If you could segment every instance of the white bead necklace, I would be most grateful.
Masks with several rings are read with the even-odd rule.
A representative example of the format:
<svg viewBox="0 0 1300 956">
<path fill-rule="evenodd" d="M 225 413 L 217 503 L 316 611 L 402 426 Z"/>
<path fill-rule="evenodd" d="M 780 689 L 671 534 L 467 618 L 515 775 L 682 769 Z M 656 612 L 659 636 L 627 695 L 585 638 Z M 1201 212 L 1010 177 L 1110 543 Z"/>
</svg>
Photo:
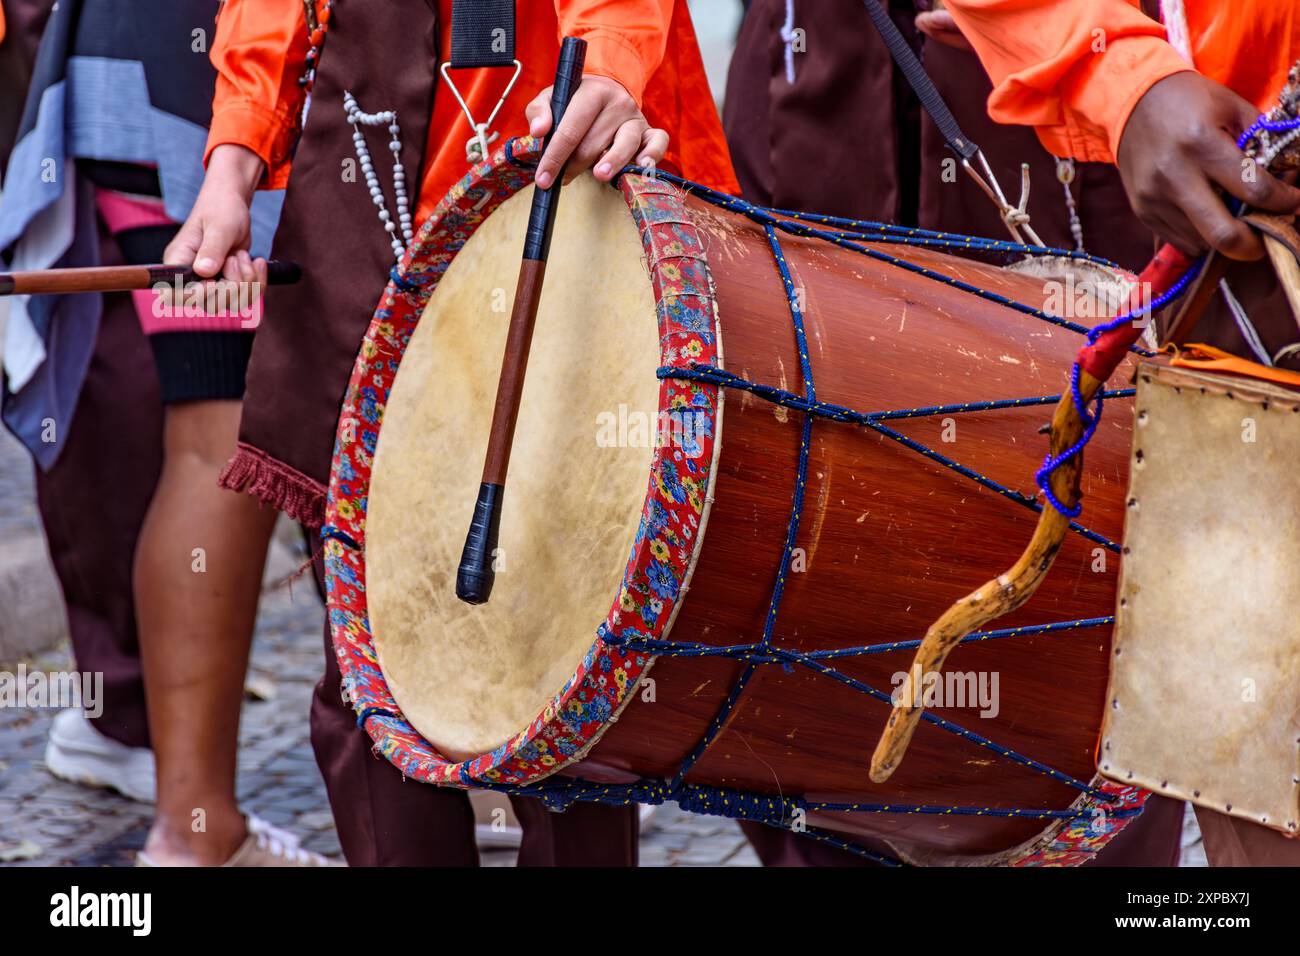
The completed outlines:
<svg viewBox="0 0 1300 956">
<path fill-rule="evenodd" d="M 385 111 L 370 115 L 361 111 L 352 93 L 345 91 L 344 106 L 348 121 L 354 128 L 353 140 L 355 149 L 371 198 L 378 210 L 378 217 L 389 237 L 395 259 L 400 261 L 414 237 L 405 180 L 405 174 L 400 155 L 401 149 L 400 128 L 394 111 Z M 385 199 L 362 131 L 362 127 L 387 126 L 391 138 L 388 145 L 393 157 L 393 184 L 397 218 L 396 223 L 386 206 Z M 397 235 L 400 227 L 401 238 Z"/>
</svg>

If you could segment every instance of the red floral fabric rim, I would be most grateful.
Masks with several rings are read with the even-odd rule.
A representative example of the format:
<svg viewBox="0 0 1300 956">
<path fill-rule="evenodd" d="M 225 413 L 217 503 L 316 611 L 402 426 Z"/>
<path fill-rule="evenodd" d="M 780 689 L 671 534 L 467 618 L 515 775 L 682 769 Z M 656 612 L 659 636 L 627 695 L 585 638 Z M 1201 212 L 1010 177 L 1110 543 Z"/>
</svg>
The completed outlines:
<svg viewBox="0 0 1300 956">
<path fill-rule="evenodd" d="M 653 663 L 653 656 L 608 645 L 602 635 L 617 634 L 641 641 L 664 638 L 700 542 L 714 460 L 720 408 L 717 387 L 666 378 L 661 380 L 660 409 L 682 426 L 684 440 L 656 446 L 642 517 L 618 595 L 575 672 L 534 719 L 497 749 L 461 763 L 445 757 L 404 719 L 380 668 L 368 620 L 365 584 L 365 520 L 371 472 L 384 410 L 403 355 L 430 296 L 449 264 L 477 228 L 500 204 L 530 184 L 539 148 L 533 139 L 509 142 L 457 183 L 419 231 L 375 312 L 346 390 L 337 433 L 323 530 L 328 620 L 345 692 L 378 750 L 407 776 L 427 783 L 472 786 L 476 781 L 514 785 L 535 782 L 584 755 L 630 698 L 637 682 Z M 665 182 L 627 173 L 618 184 L 640 232 L 655 295 L 663 366 L 719 362 L 718 323 L 704 240 L 686 214 L 680 189 Z"/>
</svg>

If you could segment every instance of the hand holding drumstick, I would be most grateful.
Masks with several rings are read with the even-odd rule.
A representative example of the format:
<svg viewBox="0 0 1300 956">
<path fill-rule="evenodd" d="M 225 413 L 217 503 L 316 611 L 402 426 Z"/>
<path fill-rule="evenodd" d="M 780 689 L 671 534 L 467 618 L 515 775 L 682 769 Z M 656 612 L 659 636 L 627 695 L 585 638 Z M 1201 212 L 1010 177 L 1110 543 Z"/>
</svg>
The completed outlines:
<svg viewBox="0 0 1300 956">
<path fill-rule="evenodd" d="M 553 86 L 542 90 L 525 109 L 531 136 L 547 137 L 547 146 L 539 163 L 535 181 L 541 189 L 549 188 L 560 171 L 564 169 L 566 183 L 589 167 L 598 181 L 609 182 L 625 166 L 634 160 L 641 166 L 653 166 L 663 159 L 670 140 L 665 130 L 651 128 L 631 94 L 617 82 L 601 75 L 589 74 L 582 77 L 581 84 L 564 113 L 558 129 L 551 135 Z"/>
<path fill-rule="evenodd" d="M 457 574 L 456 593 L 461 600 L 471 604 L 484 604 L 491 595 L 505 481 L 530 347 L 541 294 L 560 185 L 555 178 L 567 169 L 570 178 L 595 162 L 595 178 L 608 183 L 634 156 L 642 166 L 657 163 L 667 150 L 668 138 L 662 130 L 651 129 L 630 94 L 620 85 L 601 76 L 582 76 L 586 42 L 572 37 L 564 39 L 554 85 L 540 93 L 526 109 L 533 135 L 546 134 L 542 158 L 539 163 L 520 273 L 510 322 L 480 489 Z"/>
</svg>

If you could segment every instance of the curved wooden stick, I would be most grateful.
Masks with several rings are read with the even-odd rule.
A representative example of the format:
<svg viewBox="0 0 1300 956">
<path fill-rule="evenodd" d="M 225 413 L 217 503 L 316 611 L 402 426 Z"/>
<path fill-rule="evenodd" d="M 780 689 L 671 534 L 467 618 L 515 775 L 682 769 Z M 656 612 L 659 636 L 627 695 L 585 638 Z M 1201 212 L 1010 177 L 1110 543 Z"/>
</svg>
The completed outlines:
<svg viewBox="0 0 1300 956">
<path fill-rule="evenodd" d="M 1030 542 L 1014 566 L 953 604 L 928 630 L 915 655 L 900 699 L 894 706 L 871 760 L 870 778 L 878 784 L 888 780 L 901 761 L 925 708 L 913 704 L 915 697 L 911 682 L 916 676 L 939 672 L 951 650 L 968 634 L 1021 606 L 1032 596 L 1050 569 L 1071 520 L 1049 504 L 1043 508 Z M 1139 336 L 1143 328 L 1131 322 L 1101 335 L 1095 344 L 1087 345 L 1079 352 L 1079 394 L 1084 406 L 1093 398 Z M 1193 263 L 1172 247 L 1164 246 L 1144 269 L 1135 292 L 1135 299 L 1145 292 L 1149 302 L 1173 286 Z M 1056 407 L 1051 424 L 1050 453 L 1055 457 L 1076 443 L 1083 433 L 1083 422 L 1068 387 Z M 1050 476 L 1051 489 L 1058 500 L 1072 507 L 1079 499 L 1082 453 L 1061 464 Z"/>
</svg>

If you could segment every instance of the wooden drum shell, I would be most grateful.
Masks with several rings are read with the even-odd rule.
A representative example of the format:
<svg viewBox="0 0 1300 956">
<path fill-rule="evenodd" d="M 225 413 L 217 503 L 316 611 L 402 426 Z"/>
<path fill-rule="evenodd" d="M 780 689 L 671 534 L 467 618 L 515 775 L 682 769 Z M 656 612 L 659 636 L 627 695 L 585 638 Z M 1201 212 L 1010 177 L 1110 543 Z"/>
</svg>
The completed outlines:
<svg viewBox="0 0 1300 956">
<path fill-rule="evenodd" d="M 800 537 L 808 570 L 790 575 L 773 638 L 776 645 L 807 651 L 916 639 L 952 602 L 1013 563 L 1032 533 L 1037 515 L 881 435 L 853 425 L 816 421 Z M 1079 335 L 923 277 L 820 241 L 782 235 L 781 243 L 805 302 L 805 323 L 819 400 L 871 411 L 1054 394 L 1064 387 Z M 831 801 L 1063 809 L 1078 791 L 923 722 L 899 771 L 882 787 L 867 778 L 870 754 L 889 711 L 885 705 L 807 669 L 765 665 L 755 674 L 726 728 L 687 776 L 688 781 Z M 734 390 L 725 395 L 720 458 L 703 546 L 669 640 L 722 646 L 759 640 L 780 559 L 797 472 L 800 414 Z M 948 659 L 949 670 L 999 672 L 1001 712 L 992 720 L 978 719 L 972 710 L 936 709 L 935 713 L 1082 781 L 1090 781 L 1108 671 L 1109 627 L 961 646 Z M 709 238 L 725 367 L 742 378 L 803 392 L 788 303 L 763 230 L 745 218 L 688 198 L 687 205 Z M 634 699 L 574 773 L 588 778 L 618 780 L 672 775 L 707 728 L 745 665 L 721 659 L 660 657 L 654 665 L 655 703 Z M 1047 442 L 1037 429 L 1050 419 L 1051 405 L 949 416 L 957 441 L 942 442 L 943 416 L 890 422 L 891 427 L 1000 482 L 1029 494 Z M 872 813 L 810 820 L 849 833 L 892 836 L 891 845 L 973 855 L 1006 851 L 1045 829 L 1041 820 Z M 1071 533 L 1053 571 L 1029 605 L 995 626 L 1008 627 L 1105 615 L 1112 610 L 1119 557 Z M 1089 526 L 1115 541 L 1121 534 L 1130 422 L 1124 406 L 1106 419 L 1088 449 L 1083 486 Z M 906 249 L 906 259 L 1031 305 L 1044 301 L 1044 282 L 927 250 Z M 910 667 L 912 649 L 835 661 L 838 670 L 889 693 L 891 676 Z"/>
</svg>

